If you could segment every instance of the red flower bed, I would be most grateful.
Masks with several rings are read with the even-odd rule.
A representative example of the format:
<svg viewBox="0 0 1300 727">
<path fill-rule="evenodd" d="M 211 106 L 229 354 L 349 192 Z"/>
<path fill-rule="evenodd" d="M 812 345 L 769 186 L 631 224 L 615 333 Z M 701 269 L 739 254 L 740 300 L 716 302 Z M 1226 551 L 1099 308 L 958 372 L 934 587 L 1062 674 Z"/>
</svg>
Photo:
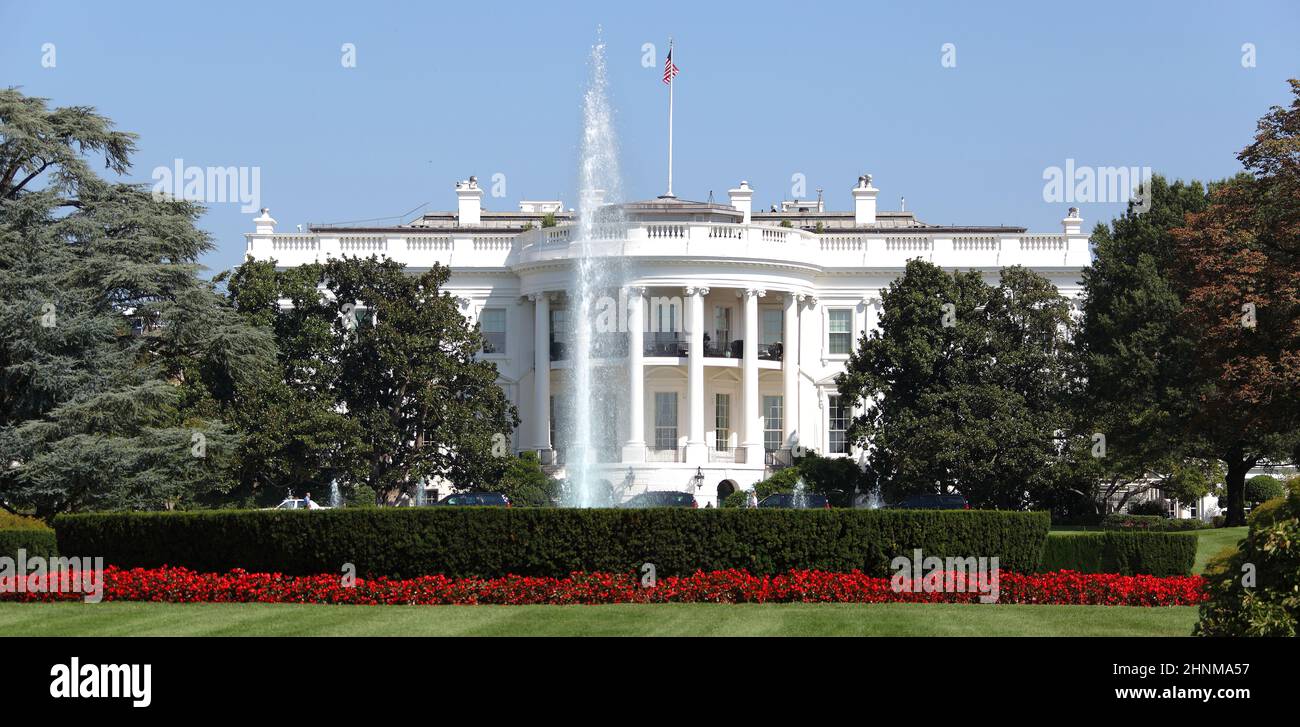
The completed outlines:
<svg viewBox="0 0 1300 727">
<path fill-rule="evenodd" d="M 793 571 L 775 576 L 755 576 L 740 570 L 700 572 L 688 576 L 660 578 L 654 587 L 642 587 L 637 574 L 575 573 L 565 578 L 510 576 L 492 579 L 427 576 L 405 579 L 357 579 L 350 588 L 336 575 L 297 577 L 235 570 L 228 573 L 199 573 L 182 568 L 132 569 L 107 568 L 103 572 L 103 601 L 226 602 L 451 605 L 495 604 L 516 605 L 549 604 L 822 602 L 834 603 L 977 602 L 981 593 L 895 589 L 890 578 L 874 577 L 858 572 Z M 1001 573 L 998 603 L 1154 606 L 1196 605 L 1205 600 L 1204 580 L 1199 576 L 1158 577 L 1062 572 L 1028 575 Z M 45 593 L 45 578 L 29 577 L 19 590 L 14 578 L 0 578 L 0 600 L 29 601 L 81 600 L 82 593 Z"/>
</svg>

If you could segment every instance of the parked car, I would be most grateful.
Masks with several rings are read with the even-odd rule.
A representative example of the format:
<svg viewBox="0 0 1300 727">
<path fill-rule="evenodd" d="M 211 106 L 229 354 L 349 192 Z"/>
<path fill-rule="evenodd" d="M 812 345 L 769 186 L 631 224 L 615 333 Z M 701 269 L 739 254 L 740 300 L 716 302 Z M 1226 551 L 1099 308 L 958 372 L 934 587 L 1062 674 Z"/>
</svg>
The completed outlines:
<svg viewBox="0 0 1300 727">
<path fill-rule="evenodd" d="M 316 501 L 299 498 L 289 498 L 284 500 L 275 507 L 270 509 L 279 510 L 319 510 L 330 509 L 329 507 L 320 505 Z"/>
<path fill-rule="evenodd" d="M 694 495 L 688 492 L 668 491 L 649 491 L 637 495 L 624 502 L 620 507 L 633 508 L 670 507 L 683 507 L 698 508 L 698 503 Z"/>
<path fill-rule="evenodd" d="M 958 494 L 931 495 L 912 495 L 893 505 L 887 506 L 893 509 L 925 509 L 948 510 L 970 510 L 969 504 L 963 496 Z"/>
<path fill-rule="evenodd" d="M 759 508 L 813 509 L 831 509 L 828 499 L 825 495 L 813 493 L 806 493 L 798 496 L 792 493 L 777 493 L 768 496 L 758 503 Z"/>
<path fill-rule="evenodd" d="M 439 506 L 475 506 L 512 507 L 510 499 L 502 493 L 482 492 L 453 493 L 432 504 Z"/>
</svg>

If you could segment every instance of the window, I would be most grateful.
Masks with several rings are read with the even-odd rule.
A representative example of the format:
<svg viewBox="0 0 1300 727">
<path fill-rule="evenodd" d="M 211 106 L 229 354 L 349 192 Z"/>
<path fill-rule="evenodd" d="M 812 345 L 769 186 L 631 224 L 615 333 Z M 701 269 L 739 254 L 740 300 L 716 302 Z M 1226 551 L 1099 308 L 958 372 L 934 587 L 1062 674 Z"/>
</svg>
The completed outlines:
<svg viewBox="0 0 1300 727">
<path fill-rule="evenodd" d="M 718 349 L 725 349 L 729 344 L 731 340 L 732 322 L 732 308 L 723 306 L 715 306 L 714 327 L 716 338 L 713 343 Z"/>
<path fill-rule="evenodd" d="M 764 447 L 766 451 L 776 451 L 780 449 L 783 441 L 784 418 L 783 413 L 783 396 L 763 396 L 764 427 Z"/>
<path fill-rule="evenodd" d="M 556 408 L 556 397 L 552 395 L 549 401 L 549 439 L 552 449 L 557 450 L 562 448 L 558 438 Z"/>
<path fill-rule="evenodd" d="M 570 336 L 569 313 L 568 309 L 552 309 L 550 312 L 550 335 L 552 344 L 558 342 L 563 343 L 568 341 Z"/>
<path fill-rule="evenodd" d="M 828 342 L 830 354 L 849 354 L 851 347 L 852 309 L 840 308 L 828 310 Z"/>
<path fill-rule="evenodd" d="M 846 433 L 848 422 L 848 410 L 842 403 L 842 397 L 838 395 L 829 395 L 828 400 L 828 452 L 835 454 L 847 454 L 848 450 Z"/>
<path fill-rule="evenodd" d="M 655 449 L 676 449 L 678 440 L 677 427 L 677 392 L 655 392 Z"/>
<path fill-rule="evenodd" d="M 480 329 L 484 340 L 482 352 L 490 354 L 506 354 L 506 310 L 502 308 L 484 308 L 480 315 Z"/>
<path fill-rule="evenodd" d="M 730 395 L 720 393 L 715 395 L 715 450 L 720 451 L 725 451 L 729 449 L 730 439 L 729 417 L 730 403 Z"/>
<path fill-rule="evenodd" d="M 760 328 L 760 344 L 769 345 L 782 342 L 783 338 L 783 314 L 780 309 L 770 308 L 761 309 Z"/>
</svg>

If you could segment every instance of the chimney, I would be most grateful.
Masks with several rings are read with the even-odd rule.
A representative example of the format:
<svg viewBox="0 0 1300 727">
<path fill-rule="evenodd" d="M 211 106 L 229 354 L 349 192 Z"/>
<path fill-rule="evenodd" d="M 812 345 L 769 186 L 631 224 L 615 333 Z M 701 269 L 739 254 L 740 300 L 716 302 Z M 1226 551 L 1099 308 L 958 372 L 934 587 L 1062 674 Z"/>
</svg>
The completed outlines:
<svg viewBox="0 0 1300 727">
<path fill-rule="evenodd" d="M 458 201 L 458 226 L 475 226 L 481 223 L 481 206 L 482 190 L 478 185 L 476 176 L 472 176 L 467 180 L 461 181 L 456 184 L 456 190 Z"/>
<path fill-rule="evenodd" d="M 274 234 L 276 221 L 269 214 L 269 208 L 262 208 L 260 216 L 254 219 L 255 227 L 255 234 L 261 235 Z"/>
<path fill-rule="evenodd" d="M 860 226 L 874 224 L 876 220 L 876 212 L 877 206 L 876 199 L 878 190 L 871 185 L 872 179 L 870 173 L 859 177 L 858 184 L 851 192 L 854 198 L 855 216 L 855 224 Z"/>
<path fill-rule="evenodd" d="M 1067 237 L 1073 236 L 1077 236 L 1081 234 L 1082 220 L 1077 207 L 1070 207 L 1067 215 L 1062 221 L 1064 232 Z"/>
<path fill-rule="evenodd" d="M 747 224 L 751 222 L 752 203 L 753 189 L 749 186 L 747 181 L 741 180 L 740 187 L 728 190 L 731 205 L 743 214 L 743 218 L 742 223 Z"/>
</svg>

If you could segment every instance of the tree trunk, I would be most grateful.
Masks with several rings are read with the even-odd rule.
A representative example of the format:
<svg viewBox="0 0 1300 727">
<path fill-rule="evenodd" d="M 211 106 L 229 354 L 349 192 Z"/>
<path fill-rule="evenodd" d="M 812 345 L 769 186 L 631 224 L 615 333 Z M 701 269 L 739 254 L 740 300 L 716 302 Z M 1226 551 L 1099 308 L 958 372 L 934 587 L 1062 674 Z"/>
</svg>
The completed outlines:
<svg viewBox="0 0 1300 727">
<path fill-rule="evenodd" d="M 1244 491 L 1246 475 L 1254 463 L 1243 458 L 1239 452 L 1233 452 L 1225 461 L 1227 465 L 1227 474 L 1225 479 L 1226 493 L 1228 501 L 1228 509 L 1225 526 L 1240 526 L 1246 524 Z"/>
</svg>

